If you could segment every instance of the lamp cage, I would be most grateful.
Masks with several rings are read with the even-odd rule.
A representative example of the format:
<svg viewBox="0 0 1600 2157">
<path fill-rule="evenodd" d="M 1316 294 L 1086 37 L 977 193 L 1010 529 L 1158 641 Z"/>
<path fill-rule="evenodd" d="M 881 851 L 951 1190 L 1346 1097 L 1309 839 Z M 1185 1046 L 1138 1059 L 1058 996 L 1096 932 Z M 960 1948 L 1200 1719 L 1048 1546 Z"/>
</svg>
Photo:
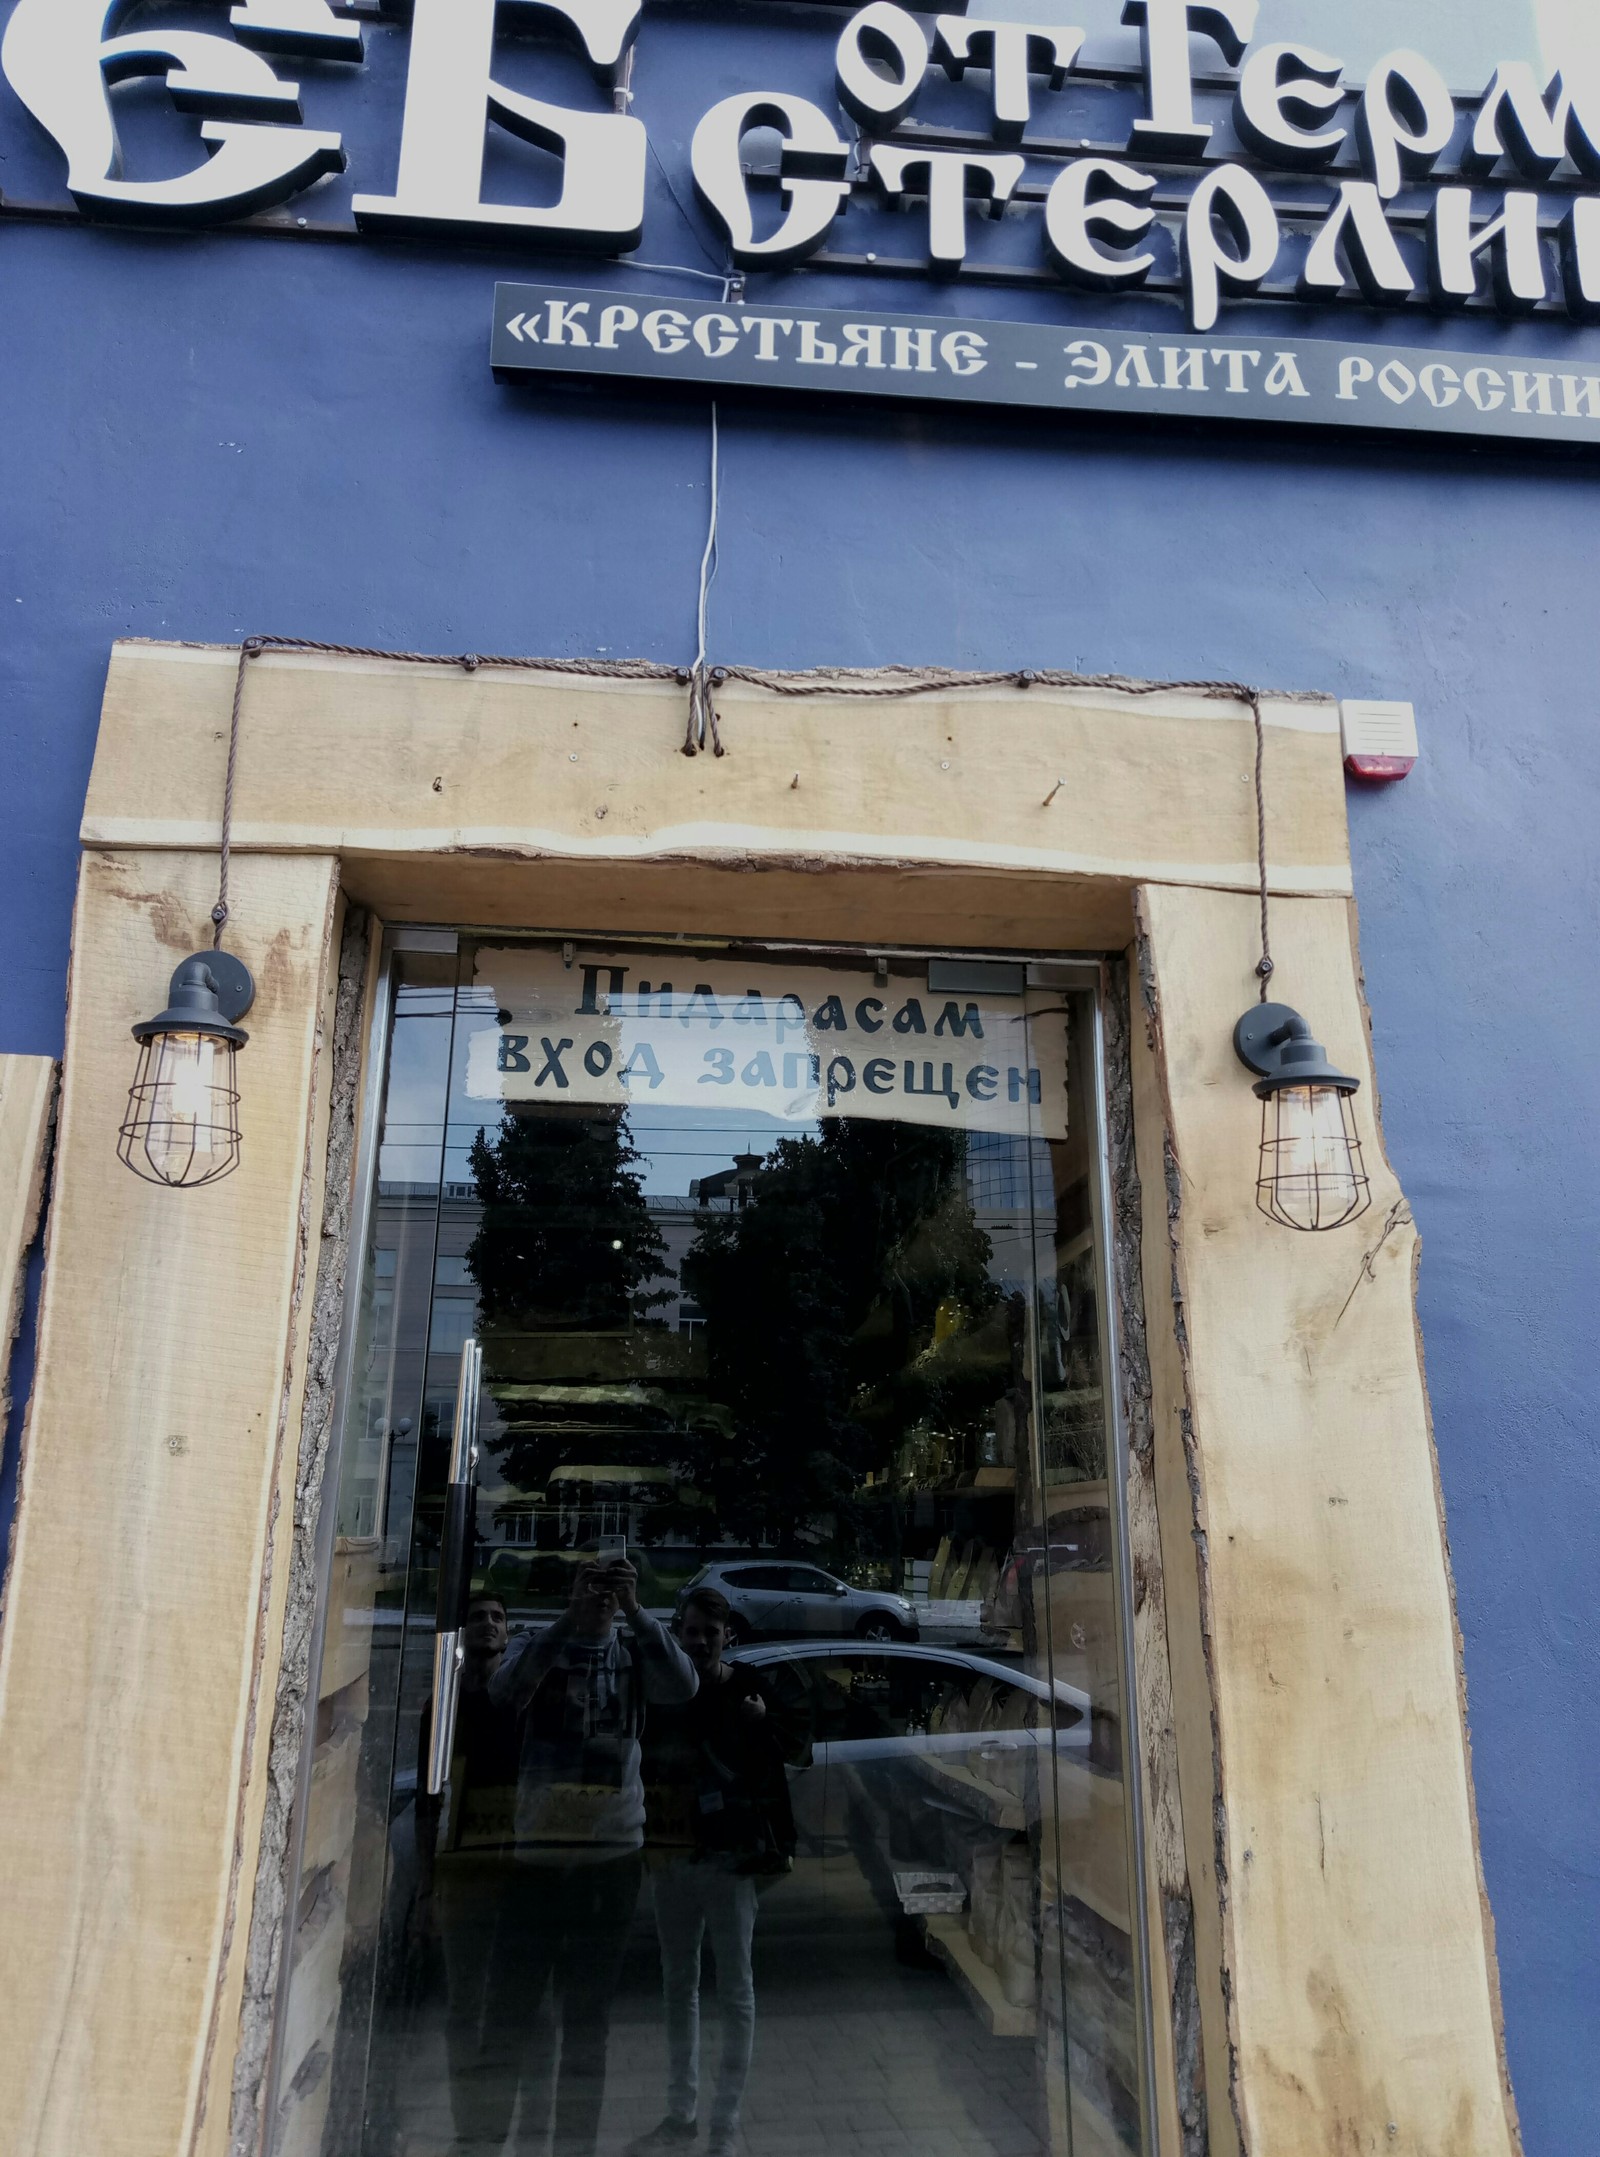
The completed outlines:
<svg viewBox="0 0 1600 2157">
<path fill-rule="evenodd" d="M 1353 1092 L 1331 1086 L 1288 1085 L 1266 1094 L 1262 1101 L 1262 1122 L 1256 1198 L 1259 1210 L 1279 1225 L 1306 1232 L 1328 1231 L 1356 1218 L 1370 1207 L 1371 1193 L 1353 1113 Z"/>
<path fill-rule="evenodd" d="M 232 1021 L 250 1006 L 254 986 L 241 963 L 220 952 L 186 959 L 172 977 L 169 1009 L 132 1028 L 140 1052 L 118 1141 L 118 1158 L 142 1179 L 172 1188 L 195 1188 L 219 1181 L 238 1167 L 241 1155 L 237 1053 L 249 1037 Z"/>
<path fill-rule="evenodd" d="M 1263 1001 L 1240 1017 L 1233 1042 L 1240 1061 L 1259 1076 L 1253 1090 L 1263 1104 L 1256 1193 L 1257 1208 L 1276 1224 L 1306 1232 L 1327 1231 L 1359 1217 L 1371 1204 L 1371 1192 L 1352 1104 L 1361 1081 L 1333 1066 L 1321 1044 L 1312 1039 L 1306 1019 L 1288 1006 Z"/>
</svg>

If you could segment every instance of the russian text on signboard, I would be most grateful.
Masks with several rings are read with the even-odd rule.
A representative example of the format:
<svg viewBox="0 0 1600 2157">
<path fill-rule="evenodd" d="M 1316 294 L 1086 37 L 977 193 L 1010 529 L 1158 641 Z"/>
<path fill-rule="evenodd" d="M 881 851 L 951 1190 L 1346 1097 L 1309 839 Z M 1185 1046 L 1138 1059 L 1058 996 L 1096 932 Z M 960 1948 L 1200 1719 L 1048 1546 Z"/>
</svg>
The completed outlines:
<svg viewBox="0 0 1600 2157">
<path fill-rule="evenodd" d="M 933 994 L 903 985 L 843 992 L 838 973 L 793 964 L 769 969 L 695 956 L 686 968 L 664 961 L 655 971 L 578 951 L 571 965 L 540 949 L 480 949 L 476 977 L 497 998 L 497 1020 L 470 1033 L 467 1051 L 467 1091 L 474 1100 L 738 1109 L 805 1127 L 835 1115 L 928 1124 L 1029 1136 L 1062 1137 L 1067 1121 L 1065 1022 L 1058 993 L 1040 998 L 1041 1012 L 1030 1017 L 1024 997 Z"/>
<path fill-rule="evenodd" d="M 663 300 L 657 295 L 506 285 L 497 287 L 491 360 L 504 377 L 574 373 L 981 404 L 1247 419 L 1600 443 L 1600 372 L 1466 354 L 1306 339 L 1260 343 L 1117 335 L 1067 326 L 841 312 Z"/>
</svg>

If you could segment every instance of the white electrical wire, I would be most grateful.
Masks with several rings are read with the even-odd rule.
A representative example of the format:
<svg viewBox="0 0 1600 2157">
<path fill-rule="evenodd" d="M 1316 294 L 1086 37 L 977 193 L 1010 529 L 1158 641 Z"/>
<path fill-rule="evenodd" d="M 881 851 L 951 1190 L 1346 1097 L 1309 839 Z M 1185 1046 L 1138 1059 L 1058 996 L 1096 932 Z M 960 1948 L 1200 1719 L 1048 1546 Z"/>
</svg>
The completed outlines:
<svg viewBox="0 0 1600 2157">
<path fill-rule="evenodd" d="M 720 498 L 720 473 L 719 420 L 717 403 L 713 399 L 711 406 L 710 463 L 710 507 L 706 540 L 700 566 L 697 619 L 697 649 L 693 668 L 698 678 L 703 672 L 707 656 L 708 640 L 708 605 L 710 586 L 715 577 Z"/>
<path fill-rule="evenodd" d="M 715 754 L 722 753 L 707 677 L 709 593 L 718 567 L 718 531 L 720 511 L 720 433 L 718 404 L 713 398 L 710 409 L 710 500 L 706 539 L 700 564 L 697 606 L 697 647 L 691 674 L 689 742 L 696 751 L 705 749 L 708 731 Z M 731 300 L 733 279 L 722 278 L 724 301 Z"/>
<path fill-rule="evenodd" d="M 684 753 L 701 753 L 707 745 L 708 732 L 714 754 L 723 754 L 707 674 L 709 590 L 716 574 L 718 530 L 720 506 L 720 452 L 718 407 L 714 399 L 711 408 L 710 502 L 706 538 L 700 564 L 697 605 L 697 647 L 690 675 L 689 721 Z"/>
<path fill-rule="evenodd" d="M 720 283 L 724 288 L 724 298 L 728 296 L 729 281 L 722 272 L 702 270 L 689 266 L 638 261 L 630 258 L 625 265 L 629 268 L 678 275 Z"/>
</svg>

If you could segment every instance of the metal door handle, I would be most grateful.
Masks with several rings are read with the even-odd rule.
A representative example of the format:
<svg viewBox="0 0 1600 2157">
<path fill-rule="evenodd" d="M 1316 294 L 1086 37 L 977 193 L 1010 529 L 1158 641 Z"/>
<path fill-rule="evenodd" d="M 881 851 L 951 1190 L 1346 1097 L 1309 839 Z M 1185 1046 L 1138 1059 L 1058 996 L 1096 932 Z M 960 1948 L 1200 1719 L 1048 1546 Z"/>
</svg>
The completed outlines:
<svg viewBox="0 0 1600 2157">
<path fill-rule="evenodd" d="M 433 1662 L 432 1711 L 427 1776 L 427 1794 L 438 1795 L 446 1783 L 453 1746 L 463 1656 L 462 1633 L 470 1584 L 475 1502 L 482 1350 L 476 1338 L 468 1338 L 462 1349 L 441 1539 Z"/>
</svg>

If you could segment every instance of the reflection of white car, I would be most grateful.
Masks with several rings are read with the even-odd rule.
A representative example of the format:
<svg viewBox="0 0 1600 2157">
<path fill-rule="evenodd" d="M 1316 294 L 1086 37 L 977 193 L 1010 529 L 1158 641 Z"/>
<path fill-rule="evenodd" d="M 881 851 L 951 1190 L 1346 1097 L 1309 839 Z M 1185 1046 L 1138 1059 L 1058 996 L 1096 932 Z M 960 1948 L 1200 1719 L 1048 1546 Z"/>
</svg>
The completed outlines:
<svg viewBox="0 0 1600 2157">
<path fill-rule="evenodd" d="M 727 1659 L 764 1672 L 788 1721 L 805 1735 L 808 1765 L 930 1760 L 999 1782 L 1016 1757 L 1042 1749 L 1085 1755 L 1091 1744 L 1091 1702 L 1088 1692 L 1059 1680 L 1052 1686 L 1013 1665 L 958 1650 L 901 1643 L 847 1643 L 795 1639 L 738 1648 Z"/>
<path fill-rule="evenodd" d="M 1057 1818 L 1064 1824 L 1078 1803 L 1060 1787 L 1068 1775 L 1080 1783 L 1090 1770 L 1091 1702 L 1086 1691 L 1059 1680 L 1053 1686 L 1012 1664 L 959 1650 L 913 1644 L 790 1640 L 740 1648 L 727 1659 L 761 1672 L 773 1706 L 774 1728 L 789 1761 L 790 1794 L 802 1852 L 815 1857 L 852 1856 L 895 1928 L 898 1953 L 920 1956 L 920 1910 L 951 1907 L 948 1883 L 969 1877 L 975 1848 L 1003 1846 Z M 946 1883 L 946 1899 L 935 1905 L 904 1897 L 924 1873 Z"/>
<path fill-rule="evenodd" d="M 705 1566 L 679 1591 L 678 1610 L 696 1588 L 714 1588 L 726 1597 L 732 1614 L 729 1630 L 730 1644 L 737 1645 L 757 1638 L 779 1636 L 828 1636 L 886 1642 L 911 1641 L 917 1638 L 918 1620 L 910 1600 L 892 1592 L 855 1588 L 816 1567 L 792 1561 L 717 1561 Z"/>
</svg>

